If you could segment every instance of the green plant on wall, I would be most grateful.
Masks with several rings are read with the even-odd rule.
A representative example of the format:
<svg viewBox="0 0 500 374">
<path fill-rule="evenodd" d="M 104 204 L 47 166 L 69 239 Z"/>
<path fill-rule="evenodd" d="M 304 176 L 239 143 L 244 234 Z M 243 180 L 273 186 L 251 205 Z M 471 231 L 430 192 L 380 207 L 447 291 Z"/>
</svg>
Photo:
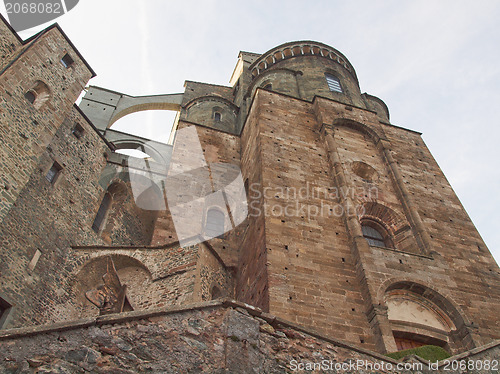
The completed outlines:
<svg viewBox="0 0 500 374">
<path fill-rule="evenodd" d="M 442 360 L 450 357 L 450 355 L 447 351 L 442 348 L 438 346 L 430 345 L 427 345 L 419 347 L 395 352 L 387 354 L 388 357 L 398 360 L 409 355 L 413 354 L 422 358 L 433 362 Z"/>
</svg>

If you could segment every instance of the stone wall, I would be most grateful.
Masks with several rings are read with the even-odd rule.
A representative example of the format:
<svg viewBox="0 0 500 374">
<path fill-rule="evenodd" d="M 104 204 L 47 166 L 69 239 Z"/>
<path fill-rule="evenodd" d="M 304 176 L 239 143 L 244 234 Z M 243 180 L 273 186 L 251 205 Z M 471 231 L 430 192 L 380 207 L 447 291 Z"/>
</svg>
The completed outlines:
<svg viewBox="0 0 500 374">
<path fill-rule="evenodd" d="M 246 305 L 232 301 L 217 301 L 190 305 L 183 308 L 165 308 L 143 313 L 134 312 L 82 320 L 64 324 L 42 326 L 29 329 L 5 330 L 0 332 L 0 369 L 2 373 L 60 372 L 82 373 L 86 372 L 105 373 L 165 372 L 172 373 L 198 372 L 221 373 L 280 373 L 301 372 L 316 373 L 325 372 L 434 373 L 447 372 L 444 368 L 447 362 L 442 362 L 433 370 L 429 370 L 421 360 L 415 358 L 406 363 L 396 361 L 371 351 L 354 347 L 340 340 L 332 339 Z M 500 342 L 450 359 L 460 366 L 460 360 L 498 360 Z M 493 373 L 497 370 L 461 371 L 464 372 Z"/>
<path fill-rule="evenodd" d="M 361 287 L 356 277 L 356 259 L 351 253 L 349 240 L 336 196 L 336 186 L 330 175 L 327 154 L 317 129 L 316 119 L 308 103 L 265 91 L 259 91 L 253 104 L 260 110 L 256 121 L 260 130 L 259 139 L 262 161 L 262 185 L 265 190 L 263 194 L 265 209 L 261 214 L 265 220 L 265 245 L 267 257 L 266 267 L 269 279 L 269 312 L 300 324 L 313 327 L 355 344 L 374 349 L 375 344 L 371 330 L 365 315 L 365 309 Z M 251 131 L 249 126 L 255 125 L 249 121 L 243 131 Z"/>
<path fill-rule="evenodd" d="M 198 246 L 193 246 L 182 248 L 177 245 L 158 247 L 77 247 L 72 250 L 73 255 L 78 263 L 83 265 L 73 269 L 73 275 L 71 281 L 71 298 L 67 302 L 65 307 L 69 313 L 73 308 L 72 318 L 81 318 L 99 315 L 99 310 L 84 297 L 86 292 L 96 288 L 103 283 L 102 276 L 107 272 L 106 265 L 108 255 L 112 258 L 121 283 L 127 285 L 127 299 L 134 310 L 142 310 L 169 305 L 177 305 L 194 301 L 194 295 L 195 283 L 200 280 L 196 277 L 198 260 L 200 255 Z"/>
<path fill-rule="evenodd" d="M 256 105 L 250 112 L 241 135 L 241 168 L 245 183 L 248 200 L 248 217 L 242 229 L 243 233 L 241 237 L 240 252 L 238 267 L 238 274 L 235 297 L 239 300 L 268 310 L 269 306 L 269 293 L 265 228 L 264 201 L 263 197 L 262 170 L 263 161 L 260 142 L 261 138 L 260 134 L 261 130 L 258 120 L 260 109 Z"/>
<path fill-rule="evenodd" d="M 57 130 L 67 116 L 79 94 L 93 74 L 57 27 L 51 27 L 29 42 L 25 47 L 22 54 L 11 56 L 10 65 L 0 74 L 0 92 L 3 99 L 0 106 L 1 133 L 2 143 L 10 145 L 0 149 L 0 158 L 5 161 L 0 165 L 0 173 L 2 177 L 2 197 L 0 208 L 0 219 L 3 219 L 34 171 L 38 163 L 38 159 L 51 141 Z M 66 53 L 70 54 L 75 62 L 66 68 L 60 61 Z M 29 90 L 36 93 L 37 100 L 32 104 L 24 97 Z"/>
<path fill-rule="evenodd" d="M 22 41 L 17 36 L 14 30 L 10 26 L 7 22 L 2 15 L 0 15 L 1 19 L 0 20 L 0 70 L 3 70 L 9 63 L 12 59 L 12 56 L 22 48 Z"/>
<path fill-rule="evenodd" d="M 77 243 L 104 243 L 99 239 L 91 228 L 101 192 L 97 182 L 106 162 L 103 154 L 107 147 L 99 136 L 85 120 L 77 109 L 73 109 L 64 121 L 37 161 L 37 165 L 27 182 L 20 191 L 16 201 L 4 218 L 0 230 L 3 248 L 0 254 L 1 284 L 2 294 L 14 307 L 10 314 L 9 326 L 18 326 L 44 323 L 64 319 L 67 313 L 60 307 L 68 302 L 68 282 L 72 275 L 73 268 L 81 264 L 72 257 L 69 248 Z M 53 184 L 45 177 L 55 160 L 62 168 Z M 83 127 L 84 133 L 79 139 L 72 132 L 76 123 Z M 42 252 L 37 263 L 31 263 L 37 250 Z"/>
</svg>

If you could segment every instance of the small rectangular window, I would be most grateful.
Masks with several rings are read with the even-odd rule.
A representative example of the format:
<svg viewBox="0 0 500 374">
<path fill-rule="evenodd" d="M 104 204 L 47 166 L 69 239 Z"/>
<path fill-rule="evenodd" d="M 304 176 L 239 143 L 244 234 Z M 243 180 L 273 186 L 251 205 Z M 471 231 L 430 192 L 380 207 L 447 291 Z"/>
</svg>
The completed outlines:
<svg viewBox="0 0 500 374">
<path fill-rule="evenodd" d="M 84 132 L 84 131 L 83 127 L 79 124 L 77 123 L 74 127 L 72 131 L 72 133 L 75 137 L 79 139 L 83 136 Z"/>
<path fill-rule="evenodd" d="M 24 96 L 25 96 L 26 100 L 32 104 L 34 103 L 36 99 L 36 95 L 31 91 L 27 91 L 29 92 L 26 92 Z"/>
<path fill-rule="evenodd" d="M 51 183 L 53 184 L 56 181 L 59 174 L 62 169 L 62 167 L 56 162 L 53 163 L 53 164 L 46 175 L 46 179 Z"/>
<path fill-rule="evenodd" d="M 67 53 L 66 53 L 61 60 L 61 63 L 67 68 L 69 68 L 74 62 L 74 61 L 71 56 Z"/>
<path fill-rule="evenodd" d="M 342 93 L 342 90 L 339 79 L 336 77 L 330 74 L 325 74 L 325 76 L 329 89 L 333 92 L 337 92 Z"/>
</svg>

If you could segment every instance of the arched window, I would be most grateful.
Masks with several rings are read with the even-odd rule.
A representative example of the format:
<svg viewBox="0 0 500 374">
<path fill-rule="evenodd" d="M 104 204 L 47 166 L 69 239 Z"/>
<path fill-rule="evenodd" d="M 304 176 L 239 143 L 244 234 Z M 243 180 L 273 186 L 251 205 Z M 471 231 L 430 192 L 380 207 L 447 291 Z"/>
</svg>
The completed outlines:
<svg viewBox="0 0 500 374">
<path fill-rule="evenodd" d="M 213 286 L 211 290 L 211 300 L 214 300 L 222 297 L 222 293 L 220 289 L 216 286 Z"/>
<path fill-rule="evenodd" d="M 205 235 L 211 237 L 221 237 L 224 233 L 224 228 L 225 216 L 223 212 L 216 208 L 212 208 L 207 211 L 205 226 Z"/>
<path fill-rule="evenodd" d="M 111 206 L 111 202 L 112 200 L 111 195 L 108 191 L 104 196 L 102 201 L 92 225 L 92 229 L 96 232 L 98 233 L 101 229 L 102 227 L 108 212 Z"/>
<path fill-rule="evenodd" d="M 325 77 L 330 91 L 335 92 L 341 93 L 343 92 L 342 89 L 340 82 L 340 80 L 335 76 L 331 74 L 327 73 L 325 73 Z"/>
<path fill-rule="evenodd" d="M 36 109 L 40 109 L 45 102 L 50 98 L 50 91 L 48 87 L 44 82 L 40 81 L 36 81 L 33 87 L 26 92 L 24 96 Z"/>
<path fill-rule="evenodd" d="M 273 84 L 269 83 L 267 84 L 262 88 L 269 90 L 272 90 L 272 85 Z"/>
<path fill-rule="evenodd" d="M 219 112 L 214 112 L 214 118 L 215 122 L 220 122 L 221 120 L 221 113 Z"/>
<path fill-rule="evenodd" d="M 392 248 L 393 246 L 392 241 L 387 231 L 384 227 L 376 222 L 370 220 L 366 220 L 362 222 L 362 232 L 364 237 L 367 241 L 370 246 L 383 247 Z"/>
</svg>

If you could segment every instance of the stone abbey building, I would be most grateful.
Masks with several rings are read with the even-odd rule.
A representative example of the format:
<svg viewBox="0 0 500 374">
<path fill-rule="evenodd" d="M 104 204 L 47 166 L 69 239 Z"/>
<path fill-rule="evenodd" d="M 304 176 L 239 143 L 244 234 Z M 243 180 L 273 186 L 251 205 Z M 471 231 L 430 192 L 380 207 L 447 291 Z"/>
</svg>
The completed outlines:
<svg viewBox="0 0 500 374">
<path fill-rule="evenodd" d="M 0 354 L 3 367 L 41 366 L 50 362 L 88 369 L 117 366 L 119 355 L 132 352 L 141 365 L 155 365 L 154 344 L 138 343 L 154 330 L 168 329 L 170 341 L 188 352 L 199 350 L 202 370 L 217 372 L 207 355 L 225 352 L 219 370 L 233 366 L 244 371 L 259 364 L 261 372 L 278 372 L 279 351 L 293 356 L 295 351 L 287 346 L 294 339 L 316 340 L 317 350 L 336 352 L 337 358 L 351 354 L 381 358 L 380 354 L 427 344 L 439 345 L 452 354 L 486 352 L 479 347 L 497 347 L 500 336 L 500 270 L 419 133 L 391 124 L 387 107 L 381 99 L 361 91 L 355 70 L 343 54 L 324 43 L 309 41 L 288 42 L 261 54 L 241 51 L 228 87 L 186 80 L 184 93 L 136 97 L 90 85 L 79 106 L 74 103 L 95 73 L 57 24 L 23 41 L 2 17 L 0 24 L 0 153 L 0 328 Z M 229 164 L 240 168 L 248 200 L 248 218 L 230 231 L 232 219 L 205 207 L 199 230 L 205 233 L 222 224 L 224 234 L 181 247 L 163 189 L 148 180 L 148 173 L 168 175 L 172 154 L 176 152 L 176 132 L 194 125 L 208 165 Z M 129 113 L 157 109 L 178 111 L 169 145 L 112 130 L 113 123 Z M 79 360 L 77 348 L 60 357 L 40 353 L 37 359 L 22 361 L 15 349 L 17 343 L 36 351 L 61 341 L 86 340 L 86 350 Z M 150 156 L 140 164 L 116 150 L 138 148 Z M 265 339 L 286 339 L 281 351 Z M 118 335 L 131 349 L 110 345 Z M 128 326 L 104 339 L 104 335 L 121 324 Z M 134 193 L 131 179 L 142 185 L 141 194 Z M 194 366 L 179 359 L 179 372 Z M 218 328 L 224 324 L 226 333 L 218 340 Z M 134 362 L 131 372 L 143 370 Z"/>
</svg>

